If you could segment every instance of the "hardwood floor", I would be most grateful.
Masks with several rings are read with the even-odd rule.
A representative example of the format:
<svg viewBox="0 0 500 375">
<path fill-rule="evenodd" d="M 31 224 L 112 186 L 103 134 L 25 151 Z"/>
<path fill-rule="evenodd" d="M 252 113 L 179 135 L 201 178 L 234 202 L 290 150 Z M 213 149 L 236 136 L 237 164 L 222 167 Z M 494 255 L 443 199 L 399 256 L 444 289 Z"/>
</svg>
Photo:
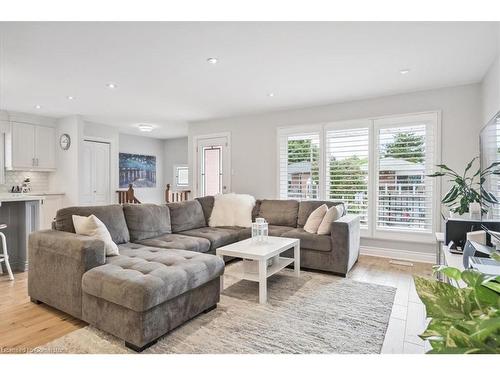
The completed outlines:
<svg viewBox="0 0 500 375">
<path fill-rule="evenodd" d="M 414 289 L 412 274 L 431 276 L 432 272 L 431 265 L 422 263 L 413 263 L 412 267 L 397 265 L 389 263 L 389 259 L 366 256 L 361 256 L 359 261 L 348 276 L 354 280 L 370 283 L 392 286 L 397 288 L 394 304 L 382 351 L 382 353 L 423 353 L 428 349 L 417 335 L 422 332 L 425 327 L 425 310 Z M 27 273 L 15 273 L 15 281 L 11 282 L 5 275 L 0 275 L 0 353 L 21 353 L 28 352 L 34 348 L 87 325 L 82 321 L 42 304 L 38 305 L 30 302 L 27 292 Z"/>
</svg>

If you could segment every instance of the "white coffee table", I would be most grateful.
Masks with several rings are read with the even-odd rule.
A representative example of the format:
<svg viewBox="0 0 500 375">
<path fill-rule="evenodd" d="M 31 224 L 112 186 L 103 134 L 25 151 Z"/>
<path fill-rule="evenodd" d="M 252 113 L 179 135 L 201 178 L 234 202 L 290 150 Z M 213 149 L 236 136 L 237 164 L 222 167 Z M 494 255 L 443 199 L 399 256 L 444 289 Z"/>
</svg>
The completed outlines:
<svg viewBox="0 0 500 375">
<path fill-rule="evenodd" d="M 221 257 L 226 256 L 258 261 L 258 273 L 243 272 L 237 276 L 242 279 L 259 282 L 259 303 L 264 304 L 267 300 L 267 278 L 273 275 L 292 263 L 294 263 L 294 270 L 295 276 L 300 277 L 300 240 L 291 238 L 277 237 L 270 236 L 265 240 L 261 242 L 251 238 L 228 245 L 217 249 L 216 254 Z M 294 258 L 279 257 L 271 266 L 267 267 L 267 260 L 274 257 L 291 248 L 294 248 Z M 223 289 L 223 278 L 221 278 L 221 292 Z"/>
</svg>

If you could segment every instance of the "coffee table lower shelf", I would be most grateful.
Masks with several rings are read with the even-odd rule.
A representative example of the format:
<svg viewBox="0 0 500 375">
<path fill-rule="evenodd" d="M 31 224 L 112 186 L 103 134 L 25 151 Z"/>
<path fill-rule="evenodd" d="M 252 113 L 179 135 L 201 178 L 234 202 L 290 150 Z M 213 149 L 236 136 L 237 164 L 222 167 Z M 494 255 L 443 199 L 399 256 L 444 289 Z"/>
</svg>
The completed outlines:
<svg viewBox="0 0 500 375">
<path fill-rule="evenodd" d="M 286 267 L 294 262 L 294 258 L 279 257 L 277 262 L 273 263 L 270 267 L 267 268 L 267 272 L 265 277 L 267 278 L 282 270 Z M 235 272 L 231 272 L 227 274 L 238 278 L 256 282 L 259 282 L 259 272 L 251 273 L 243 271 L 237 271 Z"/>
</svg>

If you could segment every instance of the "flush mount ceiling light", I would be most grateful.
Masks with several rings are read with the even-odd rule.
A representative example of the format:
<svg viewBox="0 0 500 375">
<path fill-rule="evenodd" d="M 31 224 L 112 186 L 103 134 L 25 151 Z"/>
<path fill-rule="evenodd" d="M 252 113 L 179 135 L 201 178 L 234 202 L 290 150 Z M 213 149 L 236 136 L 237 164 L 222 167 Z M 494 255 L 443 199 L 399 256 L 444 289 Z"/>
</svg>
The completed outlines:
<svg viewBox="0 0 500 375">
<path fill-rule="evenodd" d="M 404 69 L 400 70 L 400 74 L 402 75 L 405 75 L 409 73 L 411 71 L 408 69 Z"/>
<path fill-rule="evenodd" d="M 206 60 L 209 64 L 210 64 L 214 65 L 218 63 L 218 59 L 214 57 L 211 57 Z"/>
<path fill-rule="evenodd" d="M 66 99 L 70 100 L 74 100 L 75 98 L 75 97 L 70 95 L 66 97 L 68 98 Z"/>
<path fill-rule="evenodd" d="M 41 105 L 38 104 L 34 106 L 36 110 L 37 109 L 41 109 Z"/>
<path fill-rule="evenodd" d="M 276 95 L 272 92 L 270 93 L 268 93 L 269 98 L 270 97 L 274 97 Z"/>
<path fill-rule="evenodd" d="M 111 89 L 115 89 L 117 87 L 115 83 L 111 82 L 107 83 L 107 88 Z"/>
<path fill-rule="evenodd" d="M 149 124 L 139 124 L 138 127 L 140 131 L 145 132 L 151 132 L 153 129 L 154 128 L 153 125 Z"/>
</svg>

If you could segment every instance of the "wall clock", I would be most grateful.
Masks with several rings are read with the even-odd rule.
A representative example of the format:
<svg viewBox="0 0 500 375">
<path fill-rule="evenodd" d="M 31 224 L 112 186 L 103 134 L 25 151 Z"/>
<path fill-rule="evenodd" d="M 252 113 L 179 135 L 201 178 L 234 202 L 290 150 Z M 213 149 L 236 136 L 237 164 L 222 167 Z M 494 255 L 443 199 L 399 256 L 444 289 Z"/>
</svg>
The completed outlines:
<svg viewBox="0 0 500 375">
<path fill-rule="evenodd" d="M 61 149 L 66 150 L 68 150 L 70 147 L 71 143 L 71 139 L 69 135 L 65 133 L 60 136 L 60 140 L 59 141 Z"/>
</svg>

